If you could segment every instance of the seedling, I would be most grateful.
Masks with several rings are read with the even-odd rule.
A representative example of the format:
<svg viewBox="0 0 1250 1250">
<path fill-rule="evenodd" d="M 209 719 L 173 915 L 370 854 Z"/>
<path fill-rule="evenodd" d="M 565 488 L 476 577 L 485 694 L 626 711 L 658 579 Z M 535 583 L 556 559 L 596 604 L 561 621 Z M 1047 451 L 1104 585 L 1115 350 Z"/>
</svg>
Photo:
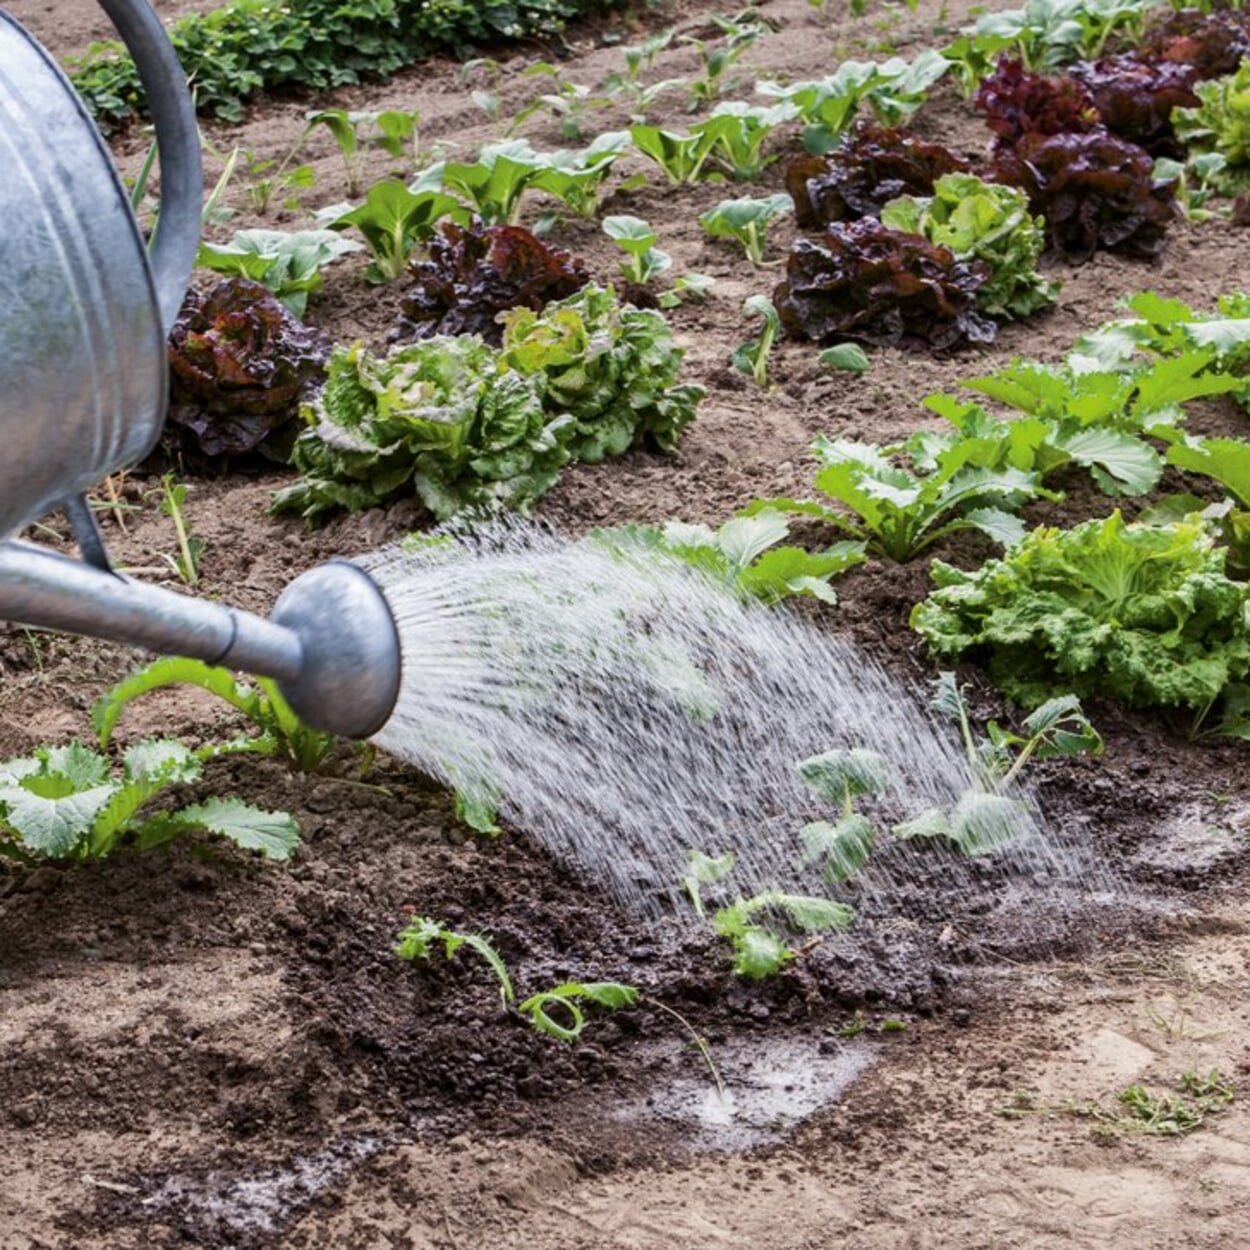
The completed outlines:
<svg viewBox="0 0 1250 1250">
<path fill-rule="evenodd" d="M 820 362 L 833 370 L 857 373 L 866 372 L 870 367 L 870 361 L 866 353 L 857 343 L 842 343 L 824 350 L 819 355 Z"/>
<path fill-rule="evenodd" d="M 539 108 L 546 107 L 558 122 L 561 137 L 566 140 L 579 140 L 583 136 L 587 121 L 592 113 L 609 105 L 611 100 L 588 87 L 564 78 L 557 67 L 547 62 L 540 62 L 524 71 L 524 78 L 539 75 L 551 78 L 554 90 L 539 96 L 536 102 L 518 116 L 521 121 Z"/>
<path fill-rule="evenodd" d="M 775 974 L 799 953 L 784 938 L 754 919 L 762 912 L 781 911 L 793 927 L 811 933 L 847 928 L 853 921 L 855 915 L 849 907 L 831 900 L 774 890 L 765 892 L 718 909 L 712 916 L 712 926 L 717 934 L 729 940 L 733 951 L 733 970 L 751 979 L 763 979 Z M 731 874 L 736 865 L 736 856 L 731 852 L 714 857 L 693 849 L 683 883 L 699 916 L 706 915 L 702 893 L 705 887 L 718 884 Z"/>
<path fill-rule="evenodd" d="M 1217 1069 L 1204 1076 L 1194 1071 L 1183 1072 L 1178 1082 L 1180 1095 L 1157 1093 L 1140 1084 L 1130 1084 L 1117 1094 L 1118 1108 L 1108 1108 L 1098 1102 L 1089 1102 L 1073 1107 L 1073 1113 L 1095 1119 L 1094 1132 L 1098 1137 L 1112 1138 L 1129 1132 L 1171 1137 L 1183 1136 L 1200 1127 L 1208 1116 L 1224 1111 L 1234 1098 L 1234 1087 Z"/>
<path fill-rule="evenodd" d="M 369 187 L 364 204 L 354 208 L 344 205 L 336 206 L 318 215 L 332 230 L 340 231 L 354 226 L 363 237 L 373 259 L 365 272 L 365 280 L 376 283 L 393 282 L 404 274 L 409 257 L 418 243 L 430 237 L 439 221 L 448 218 L 462 225 L 468 224 L 471 214 L 452 196 L 433 189 L 411 190 L 398 180 L 388 179 Z"/>
<path fill-rule="evenodd" d="M 659 295 L 658 301 L 662 309 L 672 309 L 688 302 L 700 303 L 706 300 L 711 289 L 715 284 L 715 280 L 707 275 L 692 272 L 679 276 L 674 282 L 672 287 Z"/>
<path fill-rule="evenodd" d="M 886 759 L 876 752 L 858 748 L 832 751 L 799 762 L 797 771 L 805 786 L 818 797 L 841 808 L 837 822 L 811 822 L 801 830 L 804 852 L 801 867 L 822 866 L 827 881 L 834 883 L 848 881 L 867 861 L 874 846 L 874 830 L 871 820 L 854 810 L 854 799 L 863 796 L 879 796 L 889 785 L 889 769 Z"/>
<path fill-rule="evenodd" d="M 316 180 L 312 165 L 305 164 L 292 167 L 292 163 L 305 142 L 305 131 L 281 160 L 259 156 L 255 149 L 246 146 L 236 149 L 249 205 L 259 216 L 267 216 L 273 200 L 276 196 L 285 194 L 284 207 L 298 207 L 299 192 L 311 188 Z"/>
<path fill-rule="evenodd" d="M 1192 154 L 1184 162 L 1165 157 L 1156 158 L 1152 177 L 1157 183 L 1174 182 L 1176 201 L 1187 221 L 1202 222 L 1210 219 L 1217 214 L 1205 206 L 1212 196 L 1218 194 L 1218 183 L 1227 166 L 1227 156 L 1218 152 Z"/>
<path fill-rule="evenodd" d="M 338 741 L 336 736 L 309 728 L 297 717 L 272 680 L 258 677 L 254 686 L 240 680 L 228 670 L 183 657 L 165 657 L 150 663 L 114 685 L 93 705 L 91 721 L 101 747 L 106 749 L 128 704 L 153 691 L 175 685 L 192 685 L 213 694 L 247 717 L 257 732 L 257 737 L 236 741 L 234 749 L 282 756 L 299 772 L 315 772 L 321 768 Z"/>
<path fill-rule="evenodd" d="M 699 59 L 702 71 L 701 76 L 691 80 L 688 89 L 688 112 L 695 112 L 721 98 L 724 94 L 738 85 L 740 79 L 728 77 L 728 72 L 754 43 L 770 29 L 757 9 L 753 7 L 745 10 L 734 18 L 711 17 L 711 21 L 720 28 L 725 37 L 722 41 L 714 43 L 689 36 L 682 36 L 681 41 L 694 49 Z"/>
<path fill-rule="evenodd" d="M 269 859 L 287 860 L 299 842 L 299 829 L 289 813 L 264 811 L 234 798 L 211 798 L 203 802 L 142 817 L 140 809 L 169 788 L 199 780 L 206 760 L 240 749 L 237 744 L 215 745 L 192 750 L 174 739 L 148 739 L 128 747 L 118 772 L 106 757 L 77 742 L 64 747 L 39 747 L 32 756 L 0 762 L 0 846 L 5 854 L 29 862 L 31 855 L 57 859 L 102 858 L 129 839 L 142 851 L 161 845 L 190 832 L 205 831 L 223 836 L 243 848 L 260 852 Z"/>
<path fill-rule="evenodd" d="M 602 225 L 605 234 L 627 254 L 627 259 L 621 263 L 621 269 L 628 281 L 644 286 L 671 267 L 672 261 L 669 255 L 655 247 L 657 236 L 651 226 L 645 221 L 629 214 L 604 217 Z"/>
<path fill-rule="evenodd" d="M 162 552 L 162 557 L 183 582 L 190 587 L 198 586 L 200 578 L 200 562 L 205 545 L 203 540 L 191 532 L 184 512 L 187 495 L 187 486 L 177 482 L 172 473 L 162 478 L 161 509 L 173 520 L 178 546 L 178 555 L 174 558 Z"/>
<path fill-rule="evenodd" d="M 749 260 L 754 265 L 762 265 L 766 230 L 769 223 L 782 214 L 793 210 L 793 202 L 789 194 L 781 193 L 762 198 L 745 198 L 723 201 L 699 217 L 699 222 L 707 234 L 715 238 L 735 238 L 742 244 Z"/>
<path fill-rule="evenodd" d="M 671 184 L 678 185 L 692 183 L 698 180 L 717 145 L 717 136 L 714 130 L 696 130 L 684 135 L 676 132 L 645 124 L 633 124 L 629 133 L 637 150 L 660 166 Z"/>
<path fill-rule="evenodd" d="M 747 316 L 759 316 L 764 322 L 759 336 L 740 344 L 733 354 L 732 363 L 738 370 L 751 376 L 761 388 L 766 385 L 768 362 L 775 340 L 781 331 L 781 323 L 773 302 L 765 295 L 758 294 L 750 297 L 744 302 L 743 311 Z"/>
<path fill-rule="evenodd" d="M 715 140 L 714 161 L 737 181 L 755 181 L 776 158 L 764 156 L 763 146 L 768 137 L 781 125 L 798 117 L 798 108 L 790 102 L 783 101 L 770 107 L 753 106 L 744 102 L 726 102 L 717 106 L 707 120 L 691 126 L 692 131 L 712 136 Z"/>
<path fill-rule="evenodd" d="M 611 1010 L 635 1006 L 640 998 L 636 988 L 621 983 L 610 982 L 566 982 L 536 994 L 518 1004 L 519 1011 L 537 1031 L 570 1043 L 578 1039 L 586 1027 L 586 1020 L 582 1008 L 582 1004 L 593 1004 Z M 552 1011 L 568 1016 L 568 1023 L 563 1023 L 553 1015 Z"/>
<path fill-rule="evenodd" d="M 195 261 L 197 265 L 225 275 L 241 276 L 260 283 L 272 292 L 294 317 L 303 317 L 310 294 L 322 289 L 321 269 L 348 254 L 363 250 L 363 246 L 330 230 L 315 230 L 296 232 L 255 229 L 236 232 L 228 244 L 220 245 L 202 241 Z"/>
<path fill-rule="evenodd" d="M 452 959 L 461 948 L 468 947 L 482 958 L 497 978 L 502 1002 L 506 1005 L 514 1001 L 515 995 L 511 978 L 500 954 L 486 938 L 478 934 L 457 932 L 442 922 L 427 917 L 413 915 L 409 923 L 398 935 L 393 951 L 400 959 L 428 961 L 436 944 L 441 943 L 446 959 Z"/>
<path fill-rule="evenodd" d="M 354 198 L 360 194 L 367 150 L 370 145 L 380 148 L 397 160 L 414 161 L 417 153 L 419 115 L 416 111 L 388 110 L 377 112 L 361 112 L 338 109 L 326 109 L 306 113 L 309 130 L 321 125 L 330 131 L 340 152 L 346 173 L 348 195 Z"/>
</svg>

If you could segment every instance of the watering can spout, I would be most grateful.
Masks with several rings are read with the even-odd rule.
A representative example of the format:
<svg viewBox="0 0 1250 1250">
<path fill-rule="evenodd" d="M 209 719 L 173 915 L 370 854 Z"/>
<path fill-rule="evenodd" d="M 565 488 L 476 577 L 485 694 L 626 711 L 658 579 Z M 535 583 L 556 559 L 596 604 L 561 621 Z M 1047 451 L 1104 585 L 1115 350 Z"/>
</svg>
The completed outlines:
<svg viewBox="0 0 1250 1250">
<path fill-rule="evenodd" d="M 377 585 L 355 564 L 339 560 L 315 568 L 293 581 L 279 598 L 269 619 L 145 584 L 31 544 L 0 541 L 0 619 L 139 646 L 158 653 L 185 656 L 273 678 L 296 713 L 311 727 L 355 738 L 366 738 L 379 731 L 390 717 L 399 693 L 401 667 L 399 640 L 392 613 Z"/>
</svg>

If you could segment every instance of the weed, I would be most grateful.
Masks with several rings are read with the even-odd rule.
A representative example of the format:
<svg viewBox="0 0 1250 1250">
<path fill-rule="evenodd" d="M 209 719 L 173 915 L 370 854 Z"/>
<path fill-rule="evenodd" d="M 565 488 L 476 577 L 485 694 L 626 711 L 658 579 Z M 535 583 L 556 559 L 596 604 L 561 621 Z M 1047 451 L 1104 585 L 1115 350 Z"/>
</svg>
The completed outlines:
<svg viewBox="0 0 1250 1250">
<path fill-rule="evenodd" d="M 205 545 L 203 540 L 191 532 L 184 510 L 187 496 L 187 486 L 177 482 L 172 473 L 162 478 L 160 507 L 173 520 L 179 552 L 176 557 L 161 553 L 163 558 L 186 585 L 193 588 L 199 585 L 200 577 L 200 562 Z"/>
</svg>

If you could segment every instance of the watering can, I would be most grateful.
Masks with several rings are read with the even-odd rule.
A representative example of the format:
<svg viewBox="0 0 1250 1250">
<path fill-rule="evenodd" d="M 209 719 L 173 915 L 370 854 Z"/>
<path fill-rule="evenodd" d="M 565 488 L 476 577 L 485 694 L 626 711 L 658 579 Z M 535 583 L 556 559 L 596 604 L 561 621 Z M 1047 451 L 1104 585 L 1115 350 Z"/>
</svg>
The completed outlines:
<svg viewBox="0 0 1250 1250">
<path fill-rule="evenodd" d="M 160 436 L 167 402 L 166 338 L 182 302 L 198 246 L 203 191 L 199 134 L 186 81 L 165 32 L 147 0 L 100 0 L 134 59 L 147 94 L 160 156 L 162 203 L 151 251 L 145 244 L 109 151 L 67 79 L 38 41 L 0 9 L 0 419 L 0 620 L 113 640 L 164 654 L 187 656 L 273 678 L 302 720 L 316 728 L 357 738 L 372 735 L 390 718 L 400 685 L 400 648 L 393 616 L 379 589 L 359 566 L 333 560 L 297 578 L 280 596 L 269 620 L 126 578 L 113 570 L 84 493 L 105 476 L 148 455 Z M 67 509 L 82 559 L 71 558 L 14 537 L 38 517 L 58 505 Z"/>
</svg>

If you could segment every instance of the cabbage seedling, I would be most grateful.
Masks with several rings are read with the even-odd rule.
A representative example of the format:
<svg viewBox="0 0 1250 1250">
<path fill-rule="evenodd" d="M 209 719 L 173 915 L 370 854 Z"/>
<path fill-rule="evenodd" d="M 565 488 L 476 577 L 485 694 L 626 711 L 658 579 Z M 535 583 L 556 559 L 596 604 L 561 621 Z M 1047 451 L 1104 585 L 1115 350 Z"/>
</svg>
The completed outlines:
<svg viewBox="0 0 1250 1250">
<path fill-rule="evenodd" d="M 871 820 L 853 809 L 856 797 L 881 795 L 889 784 L 888 762 L 878 753 L 865 749 L 832 750 L 800 762 L 797 766 L 799 777 L 812 794 L 842 808 L 837 822 L 822 821 L 809 823 L 800 831 L 804 846 L 803 867 L 822 864 L 828 882 L 847 881 L 866 863 L 874 845 L 874 830 Z"/>
<path fill-rule="evenodd" d="M 766 229 L 773 220 L 783 213 L 793 211 L 793 201 L 788 194 L 780 193 L 762 198 L 745 198 L 723 201 L 699 217 L 699 222 L 708 235 L 715 238 L 725 237 L 737 239 L 742 245 L 751 263 L 757 265 L 762 264 Z"/>
<path fill-rule="evenodd" d="M 764 321 L 759 337 L 743 342 L 735 351 L 731 361 L 736 369 L 753 377 L 759 387 L 766 386 L 768 362 L 774 342 L 781 330 L 781 323 L 773 302 L 766 296 L 757 294 L 748 298 L 743 304 L 743 312 L 749 316 L 760 316 Z"/>
<path fill-rule="evenodd" d="M 627 254 L 627 259 L 622 262 L 621 269 L 628 281 L 644 287 L 649 281 L 669 269 L 672 263 L 671 256 L 654 246 L 658 236 L 646 221 L 632 215 L 617 215 L 603 218 L 603 232 Z"/>
<path fill-rule="evenodd" d="M 322 124 L 331 132 L 343 160 L 348 180 L 348 195 L 355 197 L 360 193 L 366 147 L 370 144 L 380 147 L 397 160 L 416 153 L 419 114 L 415 111 L 389 110 L 378 112 L 362 112 L 339 109 L 326 109 L 306 113 L 309 131 Z"/>
<path fill-rule="evenodd" d="M 362 234 L 373 260 L 365 272 L 365 280 L 376 283 L 395 281 L 404 274 L 408 259 L 417 243 L 429 238 L 440 220 L 448 218 L 461 225 L 469 225 L 470 213 L 454 197 L 434 189 L 411 190 L 397 179 L 387 179 L 370 186 L 364 203 L 356 207 L 339 205 L 318 215 L 334 231 L 355 227 Z"/>
</svg>

